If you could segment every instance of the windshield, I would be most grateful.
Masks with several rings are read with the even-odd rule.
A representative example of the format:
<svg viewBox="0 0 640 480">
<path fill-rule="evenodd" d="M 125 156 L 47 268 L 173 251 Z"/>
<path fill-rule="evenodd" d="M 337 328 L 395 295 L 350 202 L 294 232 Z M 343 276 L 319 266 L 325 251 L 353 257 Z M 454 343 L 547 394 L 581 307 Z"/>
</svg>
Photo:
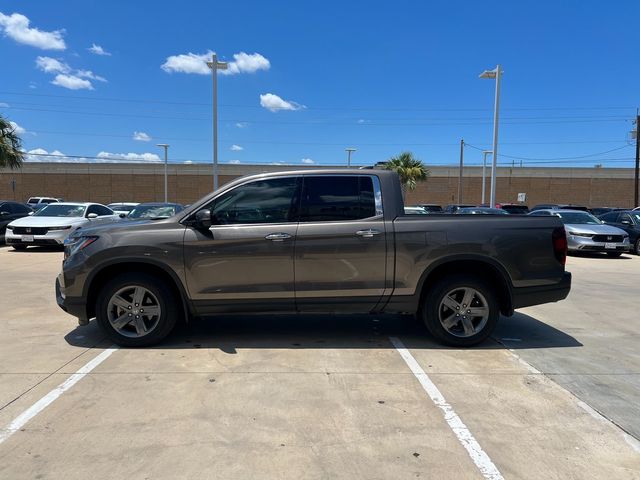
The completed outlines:
<svg viewBox="0 0 640 480">
<path fill-rule="evenodd" d="M 556 212 L 553 212 L 561 218 L 564 224 L 581 224 L 598 225 L 603 223 L 592 215 L 586 212 L 576 211 L 569 212 L 565 211 L 560 211 Z"/>
<path fill-rule="evenodd" d="M 33 216 L 60 217 L 83 217 L 86 206 L 82 205 L 74 205 L 54 204 L 50 204 L 45 207 L 37 211 Z"/>
<path fill-rule="evenodd" d="M 106 207 L 110 208 L 115 211 L 126 212 L 131 212 L 135 207 L 134 205 L 116 204 L 110 204 Z"/>
<path fill-rule="evenodd" d="M 157 205 L 136 206 L 129 214 L 127 218 L 153 219 L 160 218 L 167 218 L 175 214 L 175 206 Z"/>
</svg>

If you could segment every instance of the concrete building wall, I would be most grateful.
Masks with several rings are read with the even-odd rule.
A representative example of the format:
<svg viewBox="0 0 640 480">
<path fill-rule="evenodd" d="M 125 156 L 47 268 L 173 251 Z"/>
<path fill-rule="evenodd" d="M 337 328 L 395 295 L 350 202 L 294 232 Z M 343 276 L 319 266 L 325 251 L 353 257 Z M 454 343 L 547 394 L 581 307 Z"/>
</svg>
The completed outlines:
<svg viewBox="0 0 640 480">
<path fill-rule="evenodd" d="M 164 166 L 160 164 L 120 163 L 116 164 L 80 163 L 30 163 L 18 171 L 0 170 L 0 199 L 14 199 L 24 201 L 35 195 L 61 197 L 66 200 L 89 201 L 104 203 L 119 201 L 162 201 L 164 194 L 163 178 Z M 527 205 L 541 203 L 571 203 L 592 206 L 610 206 L 633 207 L 633 169 L 559 168 L 499 168 L 498 173 L 496 198 L 498 202 L 516 202 L 518 193 L 527 193 Z M 185 204 L 192 203 L 212 190 L 212 169 L 211 165 L 179 164 L 168 167 L 168 200 Z M 458 169 L 451 167 L 430 167 L 431 175 L 426 182 L 419 183 L 416 189 L 408 193 L 407 203 L 457 203 Z M 308 167 L 275 165 L 220 165 L 220 185 L 238 177 L 254 173 L 319 167 Z M 468 167 L 464 170 L 462 202 L 475 203 L 481 202 L 481 167 Z M 489 197 L 489 181 L 487 181 L 487 200 Z M 15 191 L 11 186 L 15 180 Z"/>
</svg>

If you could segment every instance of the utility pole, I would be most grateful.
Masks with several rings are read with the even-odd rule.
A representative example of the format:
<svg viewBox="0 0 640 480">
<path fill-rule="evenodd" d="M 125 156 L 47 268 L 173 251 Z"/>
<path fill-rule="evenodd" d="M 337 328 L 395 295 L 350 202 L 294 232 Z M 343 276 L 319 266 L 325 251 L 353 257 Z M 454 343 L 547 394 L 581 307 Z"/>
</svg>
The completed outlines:
<svg viewBox="0 0 640 480">
<path fill-rule="evenodd" d="M 350 168 L 351 166 L 351 156 L 352 152 L 354 152 L 357 150 L 354 148 L 348 148 L 344 149 L 346 150 L 348 154 L 347 161 L 347 167 Z"/>
<path fill-rule="evenodd" d="M 218 62 L 216 53 L 212 53 L 211 61 L 206 62 L 208 67 L 212 70 L 212 104 L 213 126 L 213 186 L 214 192 L 218 187 L 218 129 L 217 106 L 217 70 L 226 70 L 228 66 L 227 62 Z"/>
<path fill-rule="evenodd" d="M 463 165 L 464 145 L 464 141 L 465 140 L 461 139 L 460 144 L 460 161 L 459 170 L 458 193 L 457 197 L 458 201 L 458 204 L 462 204 L 462 198 L 463 176 Z"/>
<path fill-rule="evenodd" d="M 635 135 L 636 137 L 635 166 L 634 189 L 634 203 L 633 208 L 640 206 L 639 193 L 640 169 L 640 110 L 637 110 Z"/>
<path fill-rule="evenodd" d="M 164 149 L 164 203 L 168 203 L 168 187 L 167 175 L 168 153 L 168 149 L 169 145 L 167 144 L 157 144 L 158 147 L 163 147 Z"/>
</svg>

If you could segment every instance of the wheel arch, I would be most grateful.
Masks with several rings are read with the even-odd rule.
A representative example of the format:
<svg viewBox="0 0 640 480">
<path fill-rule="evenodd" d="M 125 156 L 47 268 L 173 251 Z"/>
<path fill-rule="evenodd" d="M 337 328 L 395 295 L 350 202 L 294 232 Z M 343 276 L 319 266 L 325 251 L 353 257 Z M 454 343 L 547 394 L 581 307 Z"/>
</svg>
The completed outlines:
<svg viewBox="0 0 640 480">
<path fill-rule="evenodd" d="M 86 299 L 87 318 L 91 318 L 95 317 L 95 307 L 99 291 L 105 286 L 108 281 L 118 275 L 125 273 L 145 273 L 164 280 L 167 285 L 181 302 L 185 320 L 188 320 L 192 311 L 191 306 L 188 301 L 185 289 L 182 283 L 175 272 L 163 266 L 151 261 L 129 260 L 120 260 L 106 264 L 94 271 L 86 283 L 84 295 Z"/>
<path fill-rule="evenodd" d="M 502 265 L 485 257 L 471 255 L 450 257 L 443 259 L 433 265 L 423 273 L 417 290 L 419 294 L 419 309 L 422 304 L 428 292 L 438 280 L 450 275 L 461 274 L 477 275 L 480 279 L 487 281 L 496 292 L 497 297 L 500 307 L 500 312 L 504 315 L 509 316 L 513 315 L 512 285 L 508 274 Z"/>
</svg>

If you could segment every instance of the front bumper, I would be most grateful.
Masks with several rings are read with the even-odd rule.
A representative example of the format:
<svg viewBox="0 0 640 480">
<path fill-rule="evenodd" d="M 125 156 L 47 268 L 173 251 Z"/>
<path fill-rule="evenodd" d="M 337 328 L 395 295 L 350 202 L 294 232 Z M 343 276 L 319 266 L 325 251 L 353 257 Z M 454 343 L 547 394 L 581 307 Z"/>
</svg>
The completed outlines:
<svg viewBox="0 0 640 480">
<path fill-rule="evenodd" d="M 547 303 L 556 302 L 565 299 L 569 294 L 571 287 L 572 277 L 570 272 L 564 272 L 562 279 L 556 284 L 528 287 L 514 288 L 512 297 L 513 309 L 522 308 Z"/>
<path fill-rule="evenodd" d="M 600 252 L 627 252 L 630 248 L 628 237 L 622 242 L 599 242 L 595 241 L 591 238 L 587 237 L 576 236 L 569 234 L 567 235 L 568 245 L 568 250 L 571 251 Z"/>
<path fill-rule="evenodd" d="M 9 245 L 58 246 L 63 246 L 65 240 L 73 230 L 72 229 L 49 231 L 43 235 L 14 234 L 13 232 L 7 229 L 5 236 L 5 242 Z"/>
<path fill-rule="evenodd" d="M 61 272 L 56 279 L 55 284 L 55 290 L 57 305 L 63 310 L 73 316 L 77 317 L 79 325 L 86 325 L 90 322 L 87 316 L 86 301 L 81 297 L 70 297 L 66 295 L 64 284 L 64 276 Z"/>
</svg>

